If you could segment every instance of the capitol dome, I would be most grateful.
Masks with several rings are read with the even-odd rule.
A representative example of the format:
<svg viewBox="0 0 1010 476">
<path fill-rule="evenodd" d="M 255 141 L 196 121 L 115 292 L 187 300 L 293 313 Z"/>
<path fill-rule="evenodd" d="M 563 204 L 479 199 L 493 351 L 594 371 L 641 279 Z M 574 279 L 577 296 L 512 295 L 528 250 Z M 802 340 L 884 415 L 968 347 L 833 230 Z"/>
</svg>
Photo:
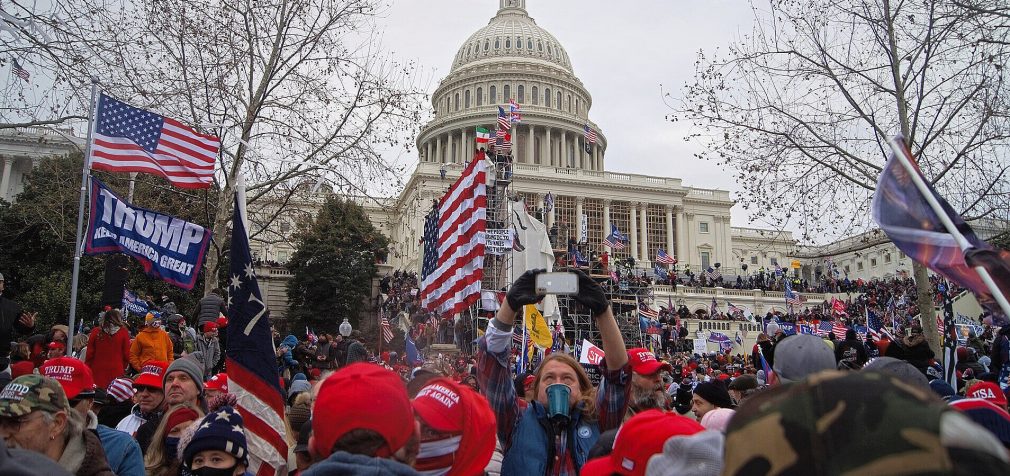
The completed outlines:
<svg viewBox="0 0 1010 476">
<path fill-rule="evenodd" d="M 483 127 L 494 132 L 499 106 L 507 106 L 511 99 L 520 105 L 522 121 L 512 126 L 513 157 L 517 163 L 602 172 L 607 140 L 601 130 L 588 118 L 593 99 L 575 74 L 570 57 L 558 40 L 535 22 L 526 9 L 526 0 L 500 0 L 499 9 L 486 26 L 477 30 L 463 42 L 452 61 L 450 71 L 441 81 L 432 96 L 433 119 L 422 128 L 416 140 L 421 162 L 462 163 L 471 158 L 475 145 L 475 128 Z M 595 135 L 595 142 L 587 140 L 587 128 Z"/>
<path fill-rule="evenodd" d="M 513 1 L 504 1 L 497 15 L 490 20 L 488 25 L 480 29 L 470 36 L 459 49 L 452 66 L 453 71 L 463 66 L 488 60 L 493 60 L 505 57 L 519 57 L 542 61 L 548 64 L 559 66 L 572 74 L 572 67 L 567 53 L 554 36 L 536 24 L 535 20 L 529 16 L 524 7 L 525 2 Z"/>
</svg>

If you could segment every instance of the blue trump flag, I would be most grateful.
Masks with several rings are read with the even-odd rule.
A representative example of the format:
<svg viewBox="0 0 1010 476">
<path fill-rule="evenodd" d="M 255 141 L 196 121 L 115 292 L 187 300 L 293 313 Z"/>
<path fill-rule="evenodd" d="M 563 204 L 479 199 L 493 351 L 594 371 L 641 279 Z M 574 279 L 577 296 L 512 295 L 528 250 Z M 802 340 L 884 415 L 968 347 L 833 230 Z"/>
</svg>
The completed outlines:
<svg viewBox="0 0 1010 476">
<path fill-rule="evenodd" d="M 265 465 L 286 471 L 287 445 L 285 438 L 285 403 L 275 356 L 269 312 L 263 299 L 254 270 L 244 217 L 245 200 L 241 183 L 236 193 L 233 219 L 228 288 L 229 324 L 227 328 L 227 371 L 229 379 L 229 392 L 237 396 L 237 408 L 244 420 L 247 432 L 251 432 L 267 444 L 250 445 L 250 467 L 258 468 Z"/>
<path fill-rule="evenodd" d="M 186 290 L 192 289 L 202 267 L 212 233 L 200 225 L 161 213 L 133 206 L 119 197 L 95 177 L 91 177 L 91 191 L 90 195 L 91 211 L 88 230 L 85 239 L 85 253 L 89 255 L 108 253 L 124 253 L 138 260 L 147 275 L 158 278 Z"/>
</svg>

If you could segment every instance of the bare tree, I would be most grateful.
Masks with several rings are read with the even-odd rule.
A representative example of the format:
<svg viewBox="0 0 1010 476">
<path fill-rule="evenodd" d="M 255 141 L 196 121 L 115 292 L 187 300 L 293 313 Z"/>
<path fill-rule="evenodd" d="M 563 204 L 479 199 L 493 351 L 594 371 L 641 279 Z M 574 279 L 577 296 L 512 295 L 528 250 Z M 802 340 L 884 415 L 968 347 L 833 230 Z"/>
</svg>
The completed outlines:
<svg viewBox="0 0 1010 476">
<path fill-rule="evenodd" d="M 402 171 L 380 153 L 385 150 L 411 146 L 400 141 L 419 125 L 424 97 L 412 63 L 400 64 L 383 54 L 372 21 L 381 11 L 380 0 L 196 0 L 184 2 L 141 1 L 119 3 L 117 13 L 104 12 L 81 21 L 81 13 L 94 7 L 80 5 L 68 22 L 83 21 L 101 37 L 118 36 L 121 40 L 108 43 L 98 54 L 103 60 L 84 60 L 101 80 L 103 90 L 133 104 L 162 112 L 222 138 L 222 150 L 217 170 L 213 216 L 208 217 L 216 242 L 206 264 L 208 290 L 217 286 L 218 262 L 223 253 L 232 211 L 232 198 L 237 177 L 244 176 L 250 214 L 263 220 L 250 231 L 256 237 L 287 209 L 301 183 L 324 182 L 342 192 L 367 195 L 397 187 Z"/>
<path fill-rule="evenodd" d="M 888 156 L 887 139 L 899 133 L 905 137 L 928 180 L 967 218 L 1007 216 L 1010 191 L 1008 145 L 1006 46 L 986 39 L 977 27 L 998 21 L 998 16 L 940 0 L 824 0 L 812 1 L 772 0 L 763 11 L 752 4 L 756 20 L 752 33 L 731 44 L 726 54 L 699 54 L 694 83 L 688 85 L 670 120 L 689 120 L 696 129 L 691 137 L 708 146 L 700 156 L 730 167 L 743 187 L 746 207 L 754 217 L 769 217 L 788 221 L 797 218 L 803 241 L 860 232 L 871 226 L 868 209 L 878 176 Z M 916 265 L 914 270 L 924 329 L 936 351 L 938 339 L 926 268 Z"/>
</svg>

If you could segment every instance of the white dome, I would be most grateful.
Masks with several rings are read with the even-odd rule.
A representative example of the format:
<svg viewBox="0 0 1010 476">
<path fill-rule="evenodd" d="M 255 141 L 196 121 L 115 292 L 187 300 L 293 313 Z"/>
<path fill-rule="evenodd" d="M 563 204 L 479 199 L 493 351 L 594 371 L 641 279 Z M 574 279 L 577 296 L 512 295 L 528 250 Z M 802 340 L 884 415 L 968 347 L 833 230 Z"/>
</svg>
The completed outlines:
<svg viewBox="0 0 1010 476">
<path fill-rule="evenodd" d="M 569 73 L 573 72 L 568 54 L 555 37 L 537 25 L 525 10 L 525 1 L 501 0 L 501 7 L 496 16 L 491 19 L 488 25 L 473 33 L 460 48 L 454 60 L 451 72 L 469 64 L 491 59 L 500 60 L 509 58 L 526 60 L 535 59 L 560 67 Z"/>
</svg>

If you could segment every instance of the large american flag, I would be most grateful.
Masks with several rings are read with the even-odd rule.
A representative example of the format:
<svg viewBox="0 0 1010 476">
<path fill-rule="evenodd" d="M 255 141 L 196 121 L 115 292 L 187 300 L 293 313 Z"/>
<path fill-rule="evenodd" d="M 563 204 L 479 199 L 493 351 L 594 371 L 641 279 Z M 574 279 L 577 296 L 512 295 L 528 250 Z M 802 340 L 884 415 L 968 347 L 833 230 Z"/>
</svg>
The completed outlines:
<svg viewBox="0 0 1010 476">
<path fill-rule="evenodd" d="M 220 139 L 210 135 L 202 134 L 176 120 L 134 107 L 101 93 L 98 103 L 90 157 L 92 168 L 114 172 L 142 172 L 164 177 L 177 187 L 194 189 L 209 188 L 212 184 L 216 161 L 220 147 Z"/>
<path fill-rule="evenodd" d="M 394 336 L 389 322 L 384 313 L 380 314 L 380 319 L 379 324 L 384 341 L 387 343 L 391 342 Z"/>
<path fill-rule="evenodd" d="M 503 131 L 501 130 L 507 131 L 511 129 L 511 121 L 510 117 L 501 106 L 498 106 L 498 112 L 499 110 L 498 119 L 498 131 Z"/>
<path fill-rule="evenodd" d="M 25 81 L 29 81 L 30 74 L 27 70 L 22 67 L 16 59 L 13 59 L 12 66 L 12 73 L 16 76 Z"/>
<path fill-rule="evenodd" d="M 597 139 L 597 135 L 596 131 L 589 127 L 588 123 L 584 125 L 584 135 L 586 140 L 591 144 L 595 144 Z"/>
<path fill-rule="evenodd" d="M 835 336 L 838 340 L 844 340 L 848 329 L 844 323 L 840 319 L 836 318 L 833 322 L 831 331 Z"/>
<path fill-rule="evenodd" d="M 802 297 L 798 293 L 794 292 L 788 280 L 785 280 L 785 292 L 784 294 L 786 303 L 790 305 L 801 305 L 803 301 Z"/>
<path fill-rule="evenodd" d="M 656 262 L 663 264 L 676 264 L 677 260 L 672 256 L 671 256 L 662 248 L 658 248 L 657 253 Z"/>
<path fill-rule="evenodd" d="M 230 323 L 227 327 L 228 342 L 226 363 L 229 380 L 229 392 L 237 396 L 237 408 L 245 422 L 249 459 L 248 471 L 257 476 L 286 475 L 288 449 L 285 437 L 284 411 L 285 401 L 279 381 L 268 310 L 261 294 L 253 267 L 246 226 L 243 221 L 245 202 L 241 187 L 236 194 L 230 255 L 228 308 Z"/>
<path fill-rule="evenodd" d="M 485 250 L 486 208 L 486 164 L 481 153 L 474 158 L 426 219 L 424 236 L 425 248 L 421 280 L 422 305 L 430 311 L 436 311 L 443 315 L 453 315 L 479 300 Z"/>
</svg>

